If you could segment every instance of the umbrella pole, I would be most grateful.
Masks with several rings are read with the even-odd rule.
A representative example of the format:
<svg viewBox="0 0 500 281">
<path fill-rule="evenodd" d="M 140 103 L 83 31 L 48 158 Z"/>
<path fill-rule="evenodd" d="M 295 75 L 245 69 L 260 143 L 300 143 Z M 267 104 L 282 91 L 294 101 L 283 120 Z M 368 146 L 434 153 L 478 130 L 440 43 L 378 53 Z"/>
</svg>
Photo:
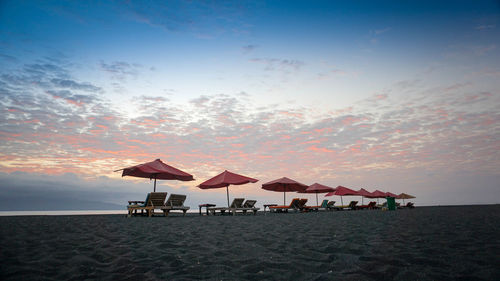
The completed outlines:
<svg viewBox="0 0 500 281">
<path fill-rule="evenodd" d="M 343 201 L 343 197 L 341 195 L 341 205 L 344 206 Z"/>
<path fill-rule="evenodd" d="M 318 193 L 316 191 L 316 200 L 317 204 L 316 204 L 318 207 Z"/>
<path fill-rule="evenodd" d="M 156 192 L 156 184 L 157 176 L 155 173 L 154 184 L 154 192 Z"/>
<path fill-rule="evenodd" d="M 283 206 L 286 206 L 286 184 L 284 184 L 284 202 Z"/>
<path fill-rule="evenodd" d="M 228 209 L 230 207 L 229 202 L 228 186 L 226 186 L 227 196 Z"/>
<path fill-rule="evenodd" d="M 362 196 L 362 205 L 364 205 L 364 196 Z"/>
<path fill-rule="evenodd" d="M 405 205 L 404 200 L 404 198 L 402 198 L 403 200 L 403 205 Z"/>
</svg>

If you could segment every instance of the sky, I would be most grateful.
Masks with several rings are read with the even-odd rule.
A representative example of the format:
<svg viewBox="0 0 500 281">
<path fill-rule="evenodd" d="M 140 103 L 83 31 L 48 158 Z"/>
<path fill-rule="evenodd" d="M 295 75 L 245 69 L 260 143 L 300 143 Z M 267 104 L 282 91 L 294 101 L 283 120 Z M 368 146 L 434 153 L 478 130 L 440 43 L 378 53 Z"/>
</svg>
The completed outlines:
<svg viewBox="0 0 500 281">
<path fill-rule="evenodd" d="M 16 1 L 0 1 L 0 198 L 4 203 L 0 210 L 36 210 L 124 208 L 127 200 L 141 200 L 153 189 L 150 179 L 123 177 L 114 170 L 158 159 L 195 176 L 196 181 L 159 181 L 157 190 L 188 195 L 186 204 L 195 210 L 202 203 L 227 204 L 225 189 L 201 190 L 196 185 L 226 170 L 259 179 L 258 183 L 229 187 L 230 196 L 259 200 L 257 205 L 283 202 L 283 193 L 261 190 L 261 184 L 285 176 L 309 185 L 314 183 L 412 194 L 417 205 L 499 204 L 500 194 L 500 1 Z M 314 195 L 287 194 L 287 198 L 305 197 L 315 204 Z"/>
</svg>

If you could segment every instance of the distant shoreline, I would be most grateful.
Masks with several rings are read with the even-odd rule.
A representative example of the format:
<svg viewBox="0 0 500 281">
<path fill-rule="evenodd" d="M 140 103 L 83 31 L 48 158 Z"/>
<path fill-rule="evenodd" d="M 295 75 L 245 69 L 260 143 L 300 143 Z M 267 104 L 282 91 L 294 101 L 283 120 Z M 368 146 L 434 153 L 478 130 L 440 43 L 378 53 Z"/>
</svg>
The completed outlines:
<svg viewBox="0 0 500 281">
<path fill-rule="evenodd" d="M 126 215 L 127 213 L 126 207 L 125 209 L 107 210 L 60 210 L 28 211 L 0 211 L 0 217 L 11 216 L 56 216 L 79 215 Z M 417 208 L 445 207 L 456 207 L 479 206 L 489 206 L 500 205 L 500 204 L 470 204 L 468 205 L 435 205 L 421 206 L 417 206 Z M 187 212 L 191 214 L 198 214 L 198 209 L 193 208 Z M 263 213 L 261 210 L 259 213 Z M 370 210 L 373 211 L 378 211 L 376 210 Z"/>
</svg>

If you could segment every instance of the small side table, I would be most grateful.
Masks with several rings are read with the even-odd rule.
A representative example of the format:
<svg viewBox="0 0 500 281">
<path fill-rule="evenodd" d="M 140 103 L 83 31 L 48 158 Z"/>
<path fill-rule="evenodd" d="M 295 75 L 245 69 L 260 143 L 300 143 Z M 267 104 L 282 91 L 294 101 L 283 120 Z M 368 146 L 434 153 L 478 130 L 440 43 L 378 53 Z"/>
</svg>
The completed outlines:
<svg viewBox="0 0 500 281">
<path fill-rule="evenodd" d="M 276 204 L 267 204 L 263 205 L 264 207 L 264 213 L 266 213 L 266 208 L 274 206 L 279 206 Z"/>
<path fill-rule="evenodd" d="M 199 214 L 201 217 L 202 213 L 202 209 L 204 206 L 206 210 L 206 214 L 207 216 L 209 215 L 208 208 L 210 207 L 214 207 L 217 205 L 213 204 L 200 204 L 199 207 Z"/>
<path fill-rule="evenodd" d="M 146 202 L 144 201 L 128 201 L 129 206 L 130 205 L 134 205 L 143 204 Z M 137 209 L 135 209 L 134 212 L 135 215 L 137 215 Z M 145 210 L 141 209 L 141 215 L 143 215 L 143 211 Z"/>
<path fill-rule="evenodd" d="M 142 201 L 128 201 L 129 206 L 130 205 L 137 204 L 141 203 L 139 204 L 143 204 L 146 202 Z"/>
</svg>

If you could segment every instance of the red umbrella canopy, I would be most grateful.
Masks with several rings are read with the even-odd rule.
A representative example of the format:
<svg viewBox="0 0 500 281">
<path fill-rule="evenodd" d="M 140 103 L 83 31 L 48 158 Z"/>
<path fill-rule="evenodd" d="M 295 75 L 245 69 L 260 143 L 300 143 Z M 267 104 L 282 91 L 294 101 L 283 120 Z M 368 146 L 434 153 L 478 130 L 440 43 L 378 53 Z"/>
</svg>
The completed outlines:
<svg viewBox="0 0 500 281">
<path fill-rule="evenodd" d="M 396 198 L 399 196 L 395 194 L 390 192 L 386 192 L 386 196 L 388 197 L 392 197 Z"/>
<path fill-rule="evenodd" d="M 363 188 L 361 188 L 361 189 L 357 191 L 360 196 L 362 196 L 362 205 L 364 205 L 363 199 L 365 198 L 363 197 L 367 197 L 372 195 L 373 194 L 369 192 Z"/>
<path fill-rule="evenodd" d="M 369 192 L 363 188 L 361 188 L 361 189 L 357 191 L 360 196 L 368 197 L 372 196 L 372 193 Z"/>
<path fill-rule="evenodd" d="M 330 196 L 335 195 L 339 196 L 352 195 L 359 195 L 357 196 L 361 195 L 356 191 L 343 186 L 339 186 L 334 190 L 336 191 L 330 192 L 324 196 Z"/>
<path fill-rule="evenodd" d="M 372 192 L 370 196 L 366 196 L 366 197 L 371 198 L 384 198 L 386 197 L 386 193 L 378 190 L 374 190 L 376 191 Z"/>
<path fill-rule="evenodd" d="M 308 188 L 303 191 L 299 192 L 300 193 L 316 193 L 316 205 L 318 205 L 318 193 L 325 193 L 335 191 L 335 188 L 334 188 L 317 183 L 313 183 L 315 184 L 309 186 Z"/>
<path fill-rule="evenodd" d="M 305 189 L 309 187 L 306 185 L 285 177 L 278 179 L 262 184 L 262 189 L 273 191 L 282 192 L 284 193 L 284 206 L 286 203 L 286 192 L 289 191 L 297 191 L 301 192 L 305 190 Z"/>
<path fill-rule="evenodd" d="M 335 188 L 334 188 L 317 183 L 314 183 L 308 187 L 303 191 L 298 192 L 301 193 L 324 193 L 331 192 L 335 191 Z"/>
<path fill-rule="evenodd" d="M 303 191 L 309 187 L 306 185 L 293 180 L 286 177 L 285 177 L 263 184 L 262 185 L 262 189 L 273 191 L 281 192 L 292 191 Z"/>
<path fill-rule="evenodd" d="M 237 174 L 233 173 L 229 171 L 225 170 L 225 171 L 218 175 L 198 185 L 199 188 L 204 189 L 217 188 L 226 187 L 230 185 L 240 185 L 248 183 L 254 183 L 259 180 L 255 179 Z"/>
<path fill-rule="evenodd" d="M 228 185 L 240 185 L 248 183 L 254 183 L 259 180 L 255 179 L 241 175 L 230 172 L 226 170 L 218 175 L 198 185 L 199 188 L 204 189 L 217 188 L 226 187 L 227 198 L 228 208 L 230 207 L 229 202 L 229 198 Z"/>
<path fill-rule="evenodd" d="M 194 180 L 192 175 L 175 168 L 164 163 L 160 159 L 156 159 L 156 160 L 142 164 L 122 169 L 122 176 L 132 176 L 136 177 L 161 179 L 166 180 L 174 180 L 189 181 Z"/>
</svg>

